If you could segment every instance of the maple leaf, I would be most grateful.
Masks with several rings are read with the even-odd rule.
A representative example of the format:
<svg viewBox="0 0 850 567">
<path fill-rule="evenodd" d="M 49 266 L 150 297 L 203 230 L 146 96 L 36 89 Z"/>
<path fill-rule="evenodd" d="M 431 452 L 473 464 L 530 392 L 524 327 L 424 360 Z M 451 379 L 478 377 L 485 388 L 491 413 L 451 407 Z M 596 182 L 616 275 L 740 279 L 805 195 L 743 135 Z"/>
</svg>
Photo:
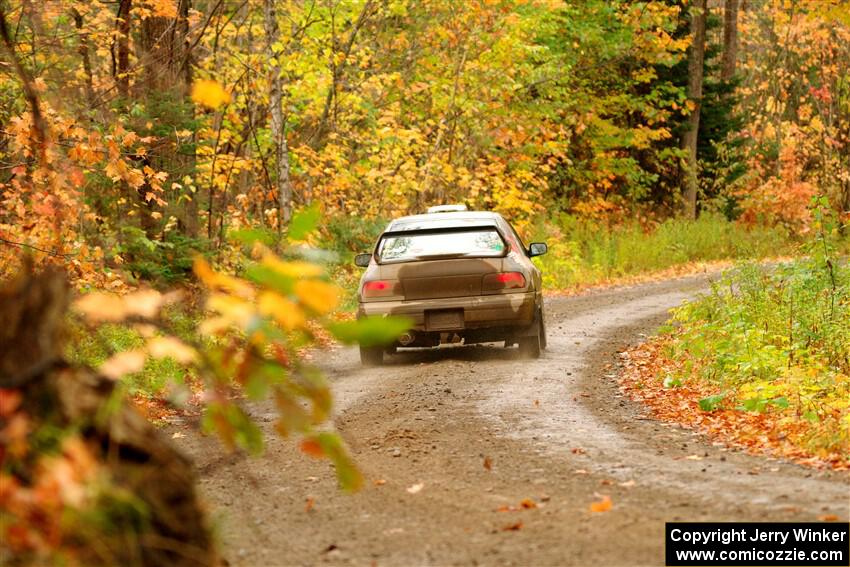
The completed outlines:
<svg viewBox="0 0 850 567">
<path fill-rule="evenodd" d="M 199 104 L 215 110 L 224 104 L 229 103 L 231 99 L 230 95 L 218 82 L 211 80 L 197 80 L 193 85 L 191 93 L 192 100 Z"/>
</svg>

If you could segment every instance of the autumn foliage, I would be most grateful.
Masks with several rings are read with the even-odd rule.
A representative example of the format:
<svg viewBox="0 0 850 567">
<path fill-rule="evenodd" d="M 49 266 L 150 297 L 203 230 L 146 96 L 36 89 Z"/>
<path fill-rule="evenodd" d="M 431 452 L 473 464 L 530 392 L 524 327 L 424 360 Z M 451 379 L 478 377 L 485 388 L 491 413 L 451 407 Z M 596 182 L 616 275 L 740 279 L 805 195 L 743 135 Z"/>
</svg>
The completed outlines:
<svg viewBox="0 0 850 567">
<path fill-rule="evenodd" d="M 331 458 L 342 486 L 355 489 L 361 480 L 340 439 L 327 426 L 332 404 L 328 386 L 305 352 L 330 341 L 379 345 L 403 332 L 406 321 L 354 322 L 339 314 L 351 292 L 335 284 L 355 277 L 334 263 L 369 247 L 386 219 L 450 201 L 502 212 L 526 235 L 542 232 L 553 246 L 545 261 L 548 285 L 566 288 L 704 261 L 786 253 L 797 237 L 816 234 L 827 209 L 845 224 L 850 206 L 850 9 L 844 0 L 751 0 L 727 26 L 739 27 L 736 45 L 721 41 L 720 10 L 711 3 L 703 34 L 691 33 L 696 3 L 685 0 L 119 0 L 113 2 L 0 0 L 0 281 L 10 281 L 30 260 L 38 270 L 59 265 L 75 291 L 69 366 L 112 385 L 117 399 L 156 364 L 168 364 L 201 407 L 204 427 L 232 449 L 259 452 L 263 441 L 244 401 L 271 399 L 279 410 L 278 433 L 297 436 L 304 453 Z M 844 466 L 835 446 L 846 441 L 846 272 L 836 267 L 828 286 L 823 262 L 773 279 L 761 274 L 760 306 L 784 318 L 748 319 L 736 311 L 740 297 L 720 292 L 680 313 L 681 330 L 670 348 L 684 349 L 687 368 L 655 361 L 664 372 L 742 379 L 724 387 L 724 400 L 755 403 L 760 413 L 728 420 L 791 430 L 783 446 Z M 60 516 L 69 509 L 84 516 L 105 492 L 131 522 L 142 509 L 105 468 L 99 445 L 77 435 L 68 419 L 57 425 L 28 404 L 10 369 L 0 379 L 0 469 L 4 543 L 40 562 L 52 559 L 57 548 L 73 560 L 109 562 L 111 551 L 93 559 L 74 553 L 97 539 L 89 533 L 68 534 Z M 766 358 L 758 376 L 710 355 L 715 344 L 691 349 L 701 333 L 723 346 L 735 332 Z M 115 328 L 133 339 L 90 365 L 72 355 Z M 168 406 L 160 383 L 135 396 L 157 412 Z M 829 296 L 830 319 L 796 319 L 803 297 L 823 313 Z M 686 180 L 699 179 L 696 209 L 681 215 Z M 644 397 L 661 410 L 685 389 Z M 688 91 L 696 69 L 706 77 L 699 97 Z M 167 313 L 183 301 L 188 310 L 179 326 Z M 696 421 L 713 423 L 721 413 L 700 414 L 684 401 Z M 604 497 L 591 509 L 607 512 L 612 503 Z M 753 330 L 763 324 L 777 332 L 759 337 Z M 793 337 L 779 330 L 790 317 Z M 704 381 L 685 386 L 703 392 Z M 800 348 L 801 331 L 812 339 Z"/>
</svg>

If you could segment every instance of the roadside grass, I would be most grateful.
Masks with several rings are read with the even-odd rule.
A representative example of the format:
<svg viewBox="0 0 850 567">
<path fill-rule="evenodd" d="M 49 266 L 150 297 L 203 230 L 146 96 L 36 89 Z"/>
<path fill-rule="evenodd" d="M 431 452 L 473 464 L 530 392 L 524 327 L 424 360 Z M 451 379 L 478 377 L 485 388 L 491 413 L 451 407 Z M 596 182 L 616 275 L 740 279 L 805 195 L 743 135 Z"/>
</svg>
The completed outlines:
<svg viewBox="0 0 850 567">
<path fill-rule="evenodd" d="M 143 347 L 145 341 L 140 331 L 126 324 L 102 324 L 93 329 L 83 325 L 77 318 L 69 317 L 67 328 L 68 337 L 66 351 L 66 356 L 70 363 L 87 365 L 96 369 L 114 354 L 129 351 Z M 160 358 L 148 357 L 141 371 L 128 374 L 121 378 L 122 385 L 132 397 L 142 400 L 160 400 L 166 392 L 173 394 L 184 389 L 187 383 L 186 370 L 183 365 L 168 357 Z M 174 329 L 179 337 L 196 338 L 196 330 L 200 316 L 185 309 L 170 307 L 163 312 L 170 329 Z"/>
<path fill-rule="evenodd" d="M 535 260 L 543 271 L 544 287 L 549 290 L 566 290 L 604 283 L 611 283 L 637 276 L 665 271 L 690 264 L 765 258 L 792 254 L 796 247 L 795 239 L 781 228 L 759 227 L 748 227 L 727 220 L 719 215 L 705 214 L 695 221 L 679 219 L 667 219 L 648 232 L 636 220 L 613 227 L 563 214 L 554 221 L 538 223 L 532 232 L 534 240 L 546 241 L 549 246 L 549 253 Z"/>
<path fill-rule="evenodd" d="M 830 264 L 818 255 L 775 266 L 744 265 L 713 285 L 710 293 L 675 310 L 668 333 L 655 344 L 630 354 L 633 359 L 644 357 L 642 377 L 631 381 L 631 390 L 666 418 L 696 423 L 750 448 L 770 448 L 774 453 L 812 464 L 827 463 L 836 468 L 850 468 L 850 268 L 845 261 L 830 260 Z"/>
</svg>

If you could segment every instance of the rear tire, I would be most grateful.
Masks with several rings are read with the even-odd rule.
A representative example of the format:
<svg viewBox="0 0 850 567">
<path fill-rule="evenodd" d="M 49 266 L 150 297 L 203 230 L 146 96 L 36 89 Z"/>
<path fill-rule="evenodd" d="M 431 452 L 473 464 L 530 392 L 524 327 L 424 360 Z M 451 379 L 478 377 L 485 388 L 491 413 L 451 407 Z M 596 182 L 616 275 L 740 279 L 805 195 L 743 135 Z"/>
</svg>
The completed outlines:
<svg viewBox="0 0 850 567">
<path fill-rule="evenodd" d="M 384 349 L 381 347 L 366 347 L 360 346 L 360 354 L 361 364 L 364 366 L 379 366 L 383 364 Z"/>
<path fill-rule="evenodd" d="M 541 312 L 536 319 L 534 335 L 519 337 L 519 350 L 520 354 L 523 358 L 536 359 L 540 357 L 542 351 L 545 347 L 545 329 Z"/>
<path fill-rule="evenodd" d="M 547 348 L 548 344 L 546 329 L 545 320 L 542 309 L 540 310 L 539 317 L 539 330 L 540 342 L 542 350 L 544 350 Z"/>
</svg>

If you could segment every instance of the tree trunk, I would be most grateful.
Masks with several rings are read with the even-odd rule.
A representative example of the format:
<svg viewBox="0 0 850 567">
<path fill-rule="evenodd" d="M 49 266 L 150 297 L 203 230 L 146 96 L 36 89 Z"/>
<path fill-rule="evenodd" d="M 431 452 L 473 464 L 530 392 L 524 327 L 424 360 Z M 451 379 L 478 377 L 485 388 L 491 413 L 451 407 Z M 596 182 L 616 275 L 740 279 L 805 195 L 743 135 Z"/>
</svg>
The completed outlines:
<svg viewBox="0 0 850 567">
<path fill-rule="evenodd" d="M 191 80 L 190 49 L 187 41 L 190 0 L 177 0 L 177 18 L 157 17 L 151 16 L 142 20 L 140 38 L 140 61 L 143 67 L 143 78 L 138 84 L 138 95 L 147 102 L 159 126 L 168 125 L 171 132 L 190 129 L 194 118 L 192 106 L 188 99 Z M 182 183 L 182 177 L 194 175 L 195 158 L 194 151 L 171 134 L 162 137 L 152 156 L 152 167 L 156 170 L 166 171 L 172 181 Z M 193 237 L 198 235 L 198 194 L 183 191 L 180 195 L 171 195 L 172 200 L 176 199 L 180 205 L 176 211 L 183 233 Z"/>
<path fill-rule="evenodd" d="M 735 74 L 736 69 L 737 49 L 738 45 L 737 34 L 738 6 L 739 0 L 725 0 L 724 13 L 723 50 L 721 65 L 721 81 L 728 81 L 732 79 Z"/>
<path fill-rule="evenodd" d="M 281 54 L 275 52 L 274 44 L 279 43 L 279 30 L 274 7 L 275 0 L 264 0 L 264 24 L 266 36 L 267 55 L 269 59 L 271 70 L 269 99 L 271 118 L 271 132 L 274 145 L 274 170 L 276 174 L 278 201 L 278 231 L 281 232 L 291 217 L 292 190 L 290 176 L 290 167 L 284 117 L 282 107 L 282 84 L 280 64 L 277 59 Z"/>
<path fill-rule="evenodd" d="M 696 218 L 698 185 L 697 158 L 697 149 L 703 82 L 706 20 L 707 14 L 706 0 L 694 0 L 690 10 L 692 44 L 689 51 L 687 96 L 693 107 L 688 119 L 688 129 L 685 133 L 682 140 L 682 147 L 687 153 L 687 161 L 685 170 L 684 212 L 687 217 L 692 219 Z"/>
<path fill-rule="evenodd" d="M 81 58 L 85 79 L 85 98 L 90 109 L 93 105 L 94 99 L 93 76 L 90 53 L 88 33 L 83 28 L 83 19 L 81 14 L 76 8 L 72 7 L 71 12 L 78 35 L 78 52 Z"/>
<path fill-rule="evenodd" d="M 113 66 L 113 77 L 116 83 L 119 95 L 125 102 L 129 94 L 129 46 L 130 24 L 130 12 L 132 5 L 132 0 L 120 0 L 118 11 L 116 17 L 116 40 L 117 50 L 116 59 Z"/>
</svg>

